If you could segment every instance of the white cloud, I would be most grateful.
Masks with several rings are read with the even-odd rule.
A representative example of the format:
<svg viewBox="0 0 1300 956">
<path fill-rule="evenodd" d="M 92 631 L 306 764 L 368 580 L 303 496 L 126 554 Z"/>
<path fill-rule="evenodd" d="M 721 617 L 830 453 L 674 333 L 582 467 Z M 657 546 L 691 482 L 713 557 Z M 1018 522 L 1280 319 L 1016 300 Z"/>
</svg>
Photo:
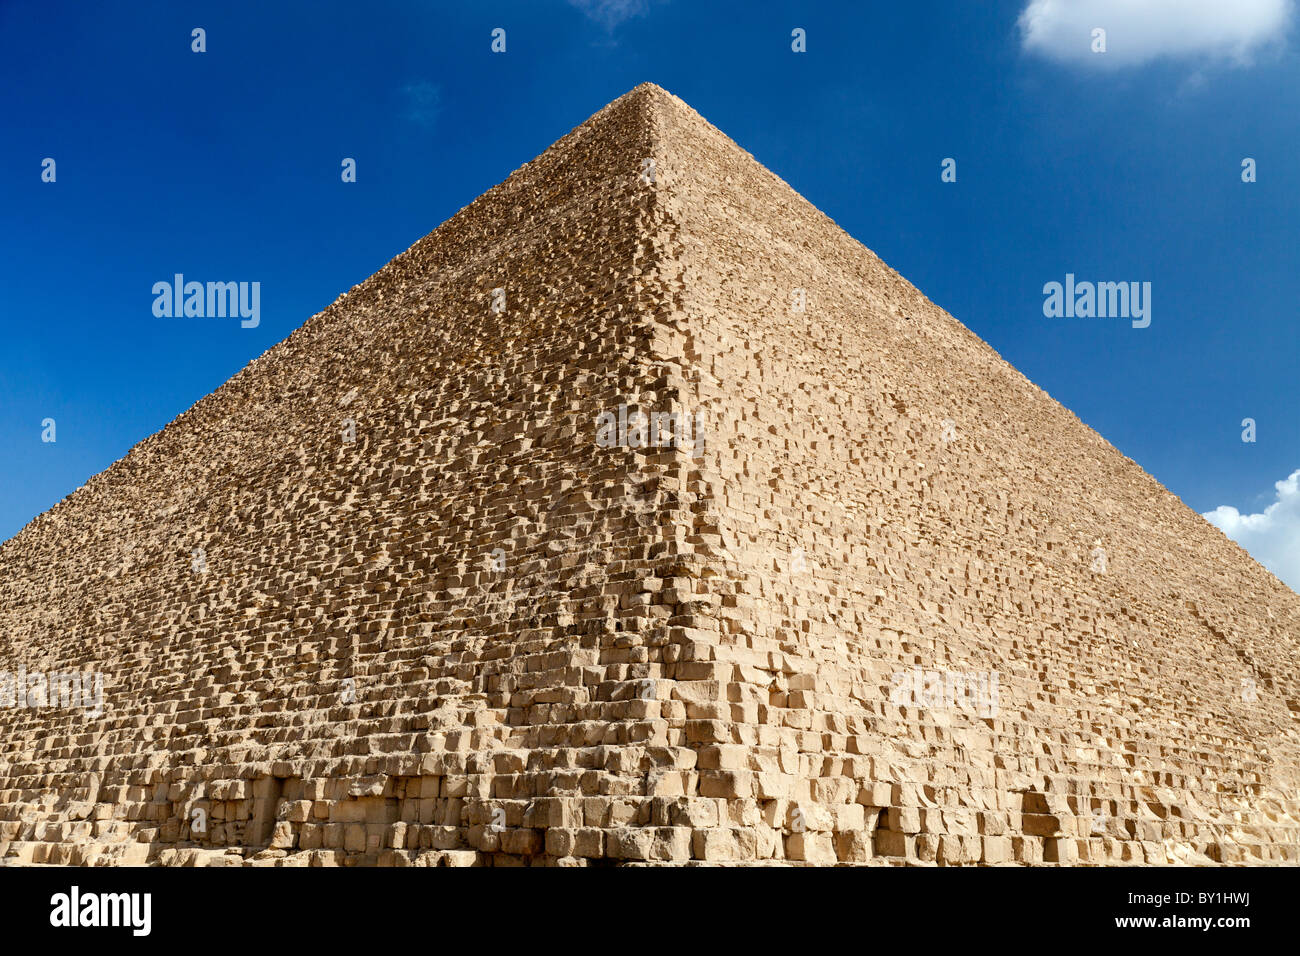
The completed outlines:
<svg viewBox="0 0 1300 956">
<path fill-rule="evenodd" d="M 1224 505 L 1202 515 L 1240 545 L 1281 580 L 1294 590 L 1300 592 L 1300 470 L 1296 470 L 1286 479 L 1276 482 L 1277 499 L 1260 513 L 1243 515 L 1234 507 Z"/>
<path fill-rule="evenodd" d="M 1292 20 L 1295 0 L 1030 0 L 1018 19 L 1024 50 L 1060 61 L 1101 68 L 1139 65 L 1163 57 L 1249 64 L 1255 51 L 1282 40 Z M 1093 53 L 1093 30 L 1099 28 L 1106 30 L 1106 53 Z"/>
<path fill-rule="evenodd" d="M 570 5 L 579 9 L 591 19 L 602 25 L 610 31 L 625 21 L 649 12 L 650 0 L 568 0 Z"/>
</svg>

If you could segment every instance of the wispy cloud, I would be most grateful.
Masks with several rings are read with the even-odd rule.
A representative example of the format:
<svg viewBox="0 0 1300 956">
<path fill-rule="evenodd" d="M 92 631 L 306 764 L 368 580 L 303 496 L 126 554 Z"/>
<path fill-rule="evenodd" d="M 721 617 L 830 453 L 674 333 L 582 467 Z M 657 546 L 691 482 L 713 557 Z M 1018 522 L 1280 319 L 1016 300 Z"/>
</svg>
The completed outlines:
<svg viewBox="0 0 1300 956">
<path fill-rule="evenodd" d="M 1164 58 L 1249 65 L 1258 50 L 1282 42 L 1293 18 L 1295 0 L 1030 0 L 1018 20 L 1024 50 L 1055 60 L 1100 69 L 1133 66 Z M 1106 53 L 1093 52 L 1093 30 L 1105 29 Z"/>
<path fill-rule="evenodd" d="M 1296 470 L 1286 479 L 1275 482 L 1276 498 L 1262 513 L 1242 514 L 1235 507 L 1224 505 L 1202 515 L 1240 545 L 1281 580 L 1294 590 L 1300 591 L 1300 470 Z"/>
<path fill-rule="evenodd" d="M 441 90 L 437 85 L 423 81 L 402 88 L 402 99 L 405 118 L 418 125 L 425 127 L 433 126 L 441 109 Z"/>
<path fill-rule="evenodd" d="M 627 20 L 647 14 L 651 6 L 651 0 L 568 0 L 570 5 L 582 11 L 587 17 L 603 26 L 608 31 L 612 31 Z"/>
</svg>

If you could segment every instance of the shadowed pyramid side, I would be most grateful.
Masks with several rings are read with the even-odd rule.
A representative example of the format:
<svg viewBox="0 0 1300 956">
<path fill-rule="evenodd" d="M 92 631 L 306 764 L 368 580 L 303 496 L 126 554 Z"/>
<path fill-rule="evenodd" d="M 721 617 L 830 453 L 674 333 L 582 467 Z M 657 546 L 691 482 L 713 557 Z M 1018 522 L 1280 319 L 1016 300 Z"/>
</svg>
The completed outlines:
<svg viewBox="0 0 1300 956">
<path fill-rule="evenodd" d="M 642 160 L 653 153 L 641 88 L 615 102 L 396 259 L 0 548 L 0 670 L 97 671 L 105 675 L 103 715 L 41 703 L 0 714 L 0 854 L 12 862 L 225 862 L 253 854 L 258 862 L 464 862 L 537 858 L 556 803 L 536 799 L 552 792 L 585 793 L 584 819 L 621 824 L 622 794 L 643 791 L 646 766 L 676 763 L 653 705 L 642 698 L 651 651 L 662 656 L 670 610 L 649 608 L 655 562 L 676 561 L 676 520 L 690 475 L 680 449 L 606 447 L 595 441 L 598 412 L 670 404 L 672 386 L 655 358 L 661 300 L 653 197 L 642 177 Z"/>
</svg>

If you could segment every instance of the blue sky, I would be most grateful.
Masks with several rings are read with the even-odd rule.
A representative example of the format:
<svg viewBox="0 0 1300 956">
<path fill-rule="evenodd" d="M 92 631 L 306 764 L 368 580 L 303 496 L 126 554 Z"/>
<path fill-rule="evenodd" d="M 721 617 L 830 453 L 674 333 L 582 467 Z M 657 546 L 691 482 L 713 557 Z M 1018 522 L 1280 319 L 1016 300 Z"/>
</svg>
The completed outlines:
<svg viewBox="0 0 1300 956">
<path fill-rule="evenodd" d="M 123 3 L 56 16 L 37 0 L 0 1 L 0 316 L 0 539 L 6 538 L 216 387 L 307 319 L 602 106 L 642 81 L 655 81 L 684 99 L 1194 508 L 1216 519 L 1295 588 L 1300 582 L 1300 418 L 1296 413 L 1300 284 L 1300 69 L 1290 0 L 1118 0 L 867 3 L 712 3 L 701 0 L 469 2 Z M 179 272 L 193 278 L 261 281 L 261 323 L 155 318 L 151 285 Z M 1042 286 L 1066 277 L 1152 283 L 1151 326 L 1135 330 L 1126 319 L 1045 318 Z M 340 182 L 342 157 L 357 159 L 357 183 Z M 957 159 L 957 183 L 940 182 L 943 158 Z M 506 53 L 490 52 L 492 28 L 507 30 Z M 1093 53 L 1091 29 L 1106 28 L 1107 52 Z M 206 53 L 191 52 L 192 28 L 206 29 Z M 1243 158 L 1256 159 L 1257 182 L 1242 183 Z M 793 28 L 806 30 L 807 52 L 791 51 Z M 43 158 L 56 160 L 56 182 L 41 182 Z M 56 420 L 57 442 L 41 441 L 43 419 Z M 1243 418 L 1256 420 L 1256 442 L 1242 442 Z"/>
</svg>

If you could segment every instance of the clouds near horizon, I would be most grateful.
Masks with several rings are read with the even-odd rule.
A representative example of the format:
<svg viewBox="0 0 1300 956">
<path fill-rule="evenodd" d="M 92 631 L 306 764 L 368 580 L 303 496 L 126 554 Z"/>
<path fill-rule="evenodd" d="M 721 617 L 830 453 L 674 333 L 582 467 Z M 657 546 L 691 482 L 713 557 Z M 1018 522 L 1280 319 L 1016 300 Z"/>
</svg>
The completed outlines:
<svg viewBox="0 0 1300 956">
<path fill-rule="evenodd" d="M 1300 592 L 1300 468 L 1283 480 L 1275 482 L 1276 498 L 1261 513 L 1243 514 L 1234 506 L 1224 505 L 1202 515 L 1236 542 L 1292 589 Z"/>
</svg>

